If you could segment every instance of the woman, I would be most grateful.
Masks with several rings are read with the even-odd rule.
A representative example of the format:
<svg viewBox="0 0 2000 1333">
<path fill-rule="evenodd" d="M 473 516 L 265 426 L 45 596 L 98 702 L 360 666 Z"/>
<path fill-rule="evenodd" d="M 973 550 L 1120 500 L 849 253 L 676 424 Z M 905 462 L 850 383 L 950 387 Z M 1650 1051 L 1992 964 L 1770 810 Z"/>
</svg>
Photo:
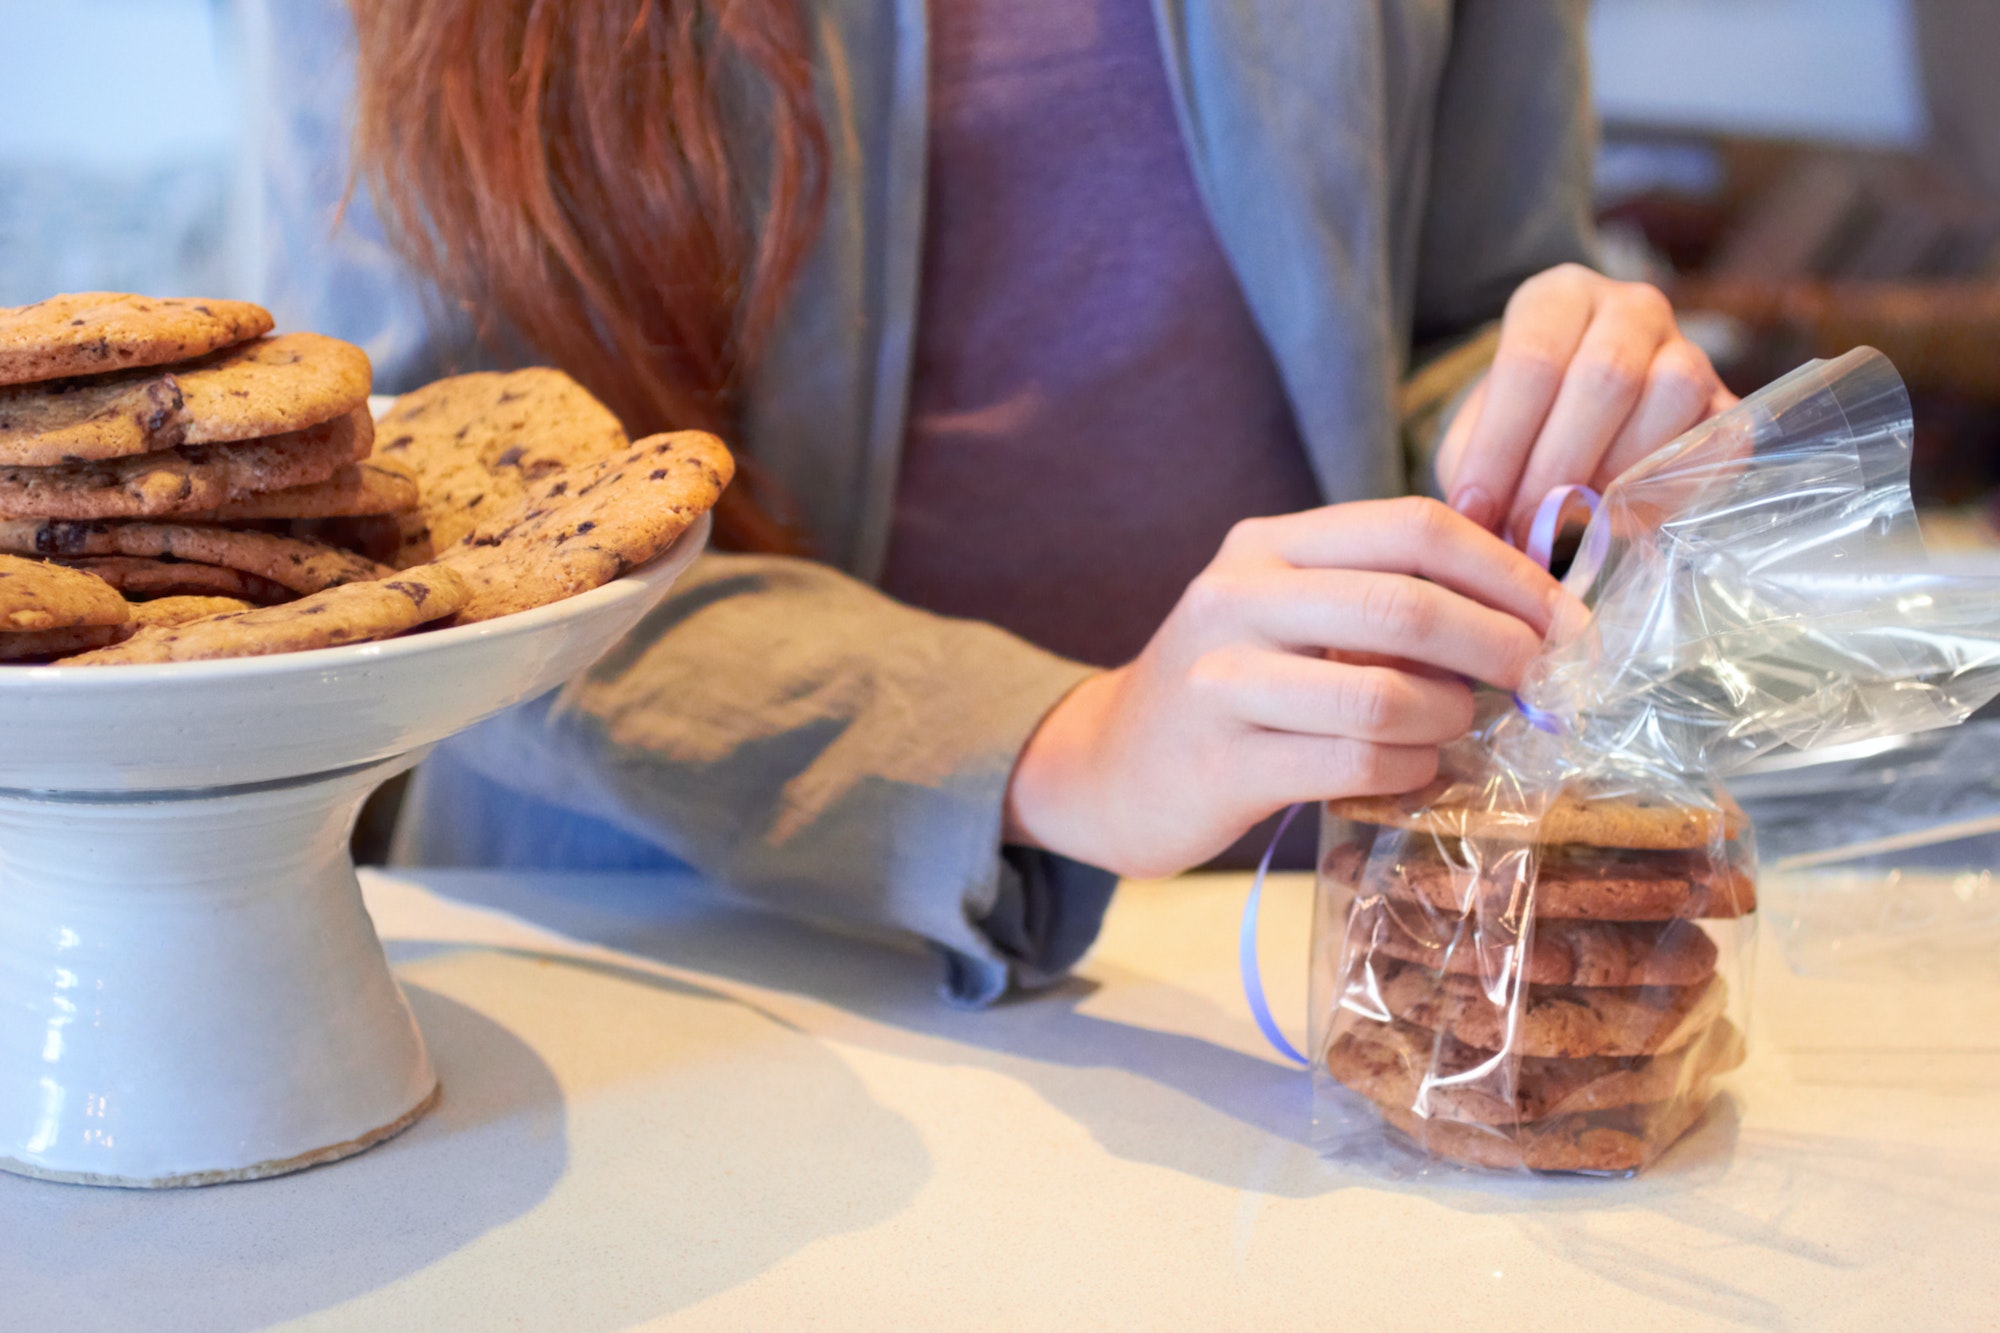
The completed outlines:
<svg viewBox="0 0 2000 1333">
<path fill-rule="evenodd" d="M 737 553 L 706 557 L 636 634 L 574 684 L 449 744 L 420 777 L 404 844 L 418 858 L 603 866 L 687 862 L 717 883 L 794 912 L 916 934 L 944 952 L 953 997 L 973 1003 L 1062 972 L 1093 938 L 1116 874 L 1160 875 L 1203 862 L 1286 802 L 1420 786 L 1472 714 L 1466 677 L 1511 688 L 1545 630 L 1557 587 L 1503 541 L 1551 485 L 1603 479 L 1714 409 L 1723 392 L 1656 292 L 1587 271 L 1590 135 L 1582 77 L 1581 4 L 1562 0 L 930 0 L 357 0 L 356 162 L 407 258 L 499 344 L 570 370 L 638 431 L 697 424 L 723 432 L 752 465 L 717 525 Z M 272 299 L 288 322 L 367 339 L 391 390 L 437 367 L 450 322 L 391 319 L 340 295 L 394 284 L 358 207 L 333 251 L 316 234 L 339 170 L 276 176 L 275 209 L 294 245 Z M 287 73 L 275 160 L 292 171 L 326 149 L 345 89 Z M 338 16 L 274 13 L 280 48 L 323 58 Z M 1450 426 L 1414 470 L 1451 503 L 1404 500 L 1407 439 L 1425 454 L 1441 414 Z"/>
</svg>

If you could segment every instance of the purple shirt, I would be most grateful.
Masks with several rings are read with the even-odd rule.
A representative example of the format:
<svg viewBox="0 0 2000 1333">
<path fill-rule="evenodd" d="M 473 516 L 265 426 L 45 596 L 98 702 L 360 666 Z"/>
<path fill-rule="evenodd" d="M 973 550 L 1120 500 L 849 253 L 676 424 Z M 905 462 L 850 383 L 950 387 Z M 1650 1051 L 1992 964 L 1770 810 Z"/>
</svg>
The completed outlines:
<svg viewBox="0 0 2000 1333">
<path fill-rule="evenodd" d="M 1312 507 L 1320 498 L 1274 366 L 1200 203 L 1178 129 L 1148 0 L 935 0 L 932 9 L 929 171 L 926 230 L 911 406 L 884 585 L 891 594 L 926 609 L 993 622 L 1051 650 L 1108 666 L 1135 656 L 1237 519 Z"/>
</svg>

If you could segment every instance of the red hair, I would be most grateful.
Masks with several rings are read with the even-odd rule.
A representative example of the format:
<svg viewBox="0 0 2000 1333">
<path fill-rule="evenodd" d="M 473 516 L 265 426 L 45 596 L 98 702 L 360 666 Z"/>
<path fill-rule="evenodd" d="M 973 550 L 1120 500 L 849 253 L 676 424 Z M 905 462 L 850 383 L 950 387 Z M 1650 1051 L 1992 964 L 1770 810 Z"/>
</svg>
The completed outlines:
<svg viewBox="0 0 2000 1333">
<path fill-rule="evenodd" d="M 476 315 L 485 338 L 519 337 L 602 399 L 635 435 L 695 426 L 733 438 L 744 383 L 817 229 L 824 198 L 825 136 L 814 99 L 811 35 L 799 0 L 351 0 L 358 38 L 355 161 L 391 234 L 409 259 Z M 717 537 L 738 548 L 799 551 L 803 539 L 767 512 L 739 481 L 717 509 Z"/>
</svg>

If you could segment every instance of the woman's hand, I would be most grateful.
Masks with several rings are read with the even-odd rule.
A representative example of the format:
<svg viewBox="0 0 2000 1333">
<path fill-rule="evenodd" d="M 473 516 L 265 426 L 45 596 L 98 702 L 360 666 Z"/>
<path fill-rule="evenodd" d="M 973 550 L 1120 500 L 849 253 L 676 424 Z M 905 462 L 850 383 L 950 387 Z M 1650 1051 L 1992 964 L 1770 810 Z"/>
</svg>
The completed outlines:
<svg viewBox="0 0 2000 1333">
<path fill-rule="evenodd" d="M 1448 429 L 1436 462 L 1440 489 L 1452 506 L 1481 526 L 1522 537 L 1542 497 L 1555 486 L 1580 482 L 1601 488 L 1616 475 L 1692 426 L 1737 401 L 1718 379 L 1706 355 L 1681 335 L 1666 297 L 1649 284 L 1617 282 L 1579 265 L 1567 263 L 1524 282 L 1508 302 L 1494 365 L 1475 388 Z"/>
<path fill-rule="evenodd" d="M 1133 877 L 1169 874 L 1210 859 L 1267 815 L 1291 802 L 1415 790 L 1435 776 L 1439 745 L 1466 732 L 1474 713 L 1467 677 L 1512 690 L 1537 651 L 1562 592 L 1548 574 L 1490 533 L 1433 500 L 1404 499 L 1355 503 L 1238 524 L 1135 662 L 1086 681 L 1050 711 L 1018 759 L 1007 796 L 1007 839 L 1039 846 Z"/>
</svg>

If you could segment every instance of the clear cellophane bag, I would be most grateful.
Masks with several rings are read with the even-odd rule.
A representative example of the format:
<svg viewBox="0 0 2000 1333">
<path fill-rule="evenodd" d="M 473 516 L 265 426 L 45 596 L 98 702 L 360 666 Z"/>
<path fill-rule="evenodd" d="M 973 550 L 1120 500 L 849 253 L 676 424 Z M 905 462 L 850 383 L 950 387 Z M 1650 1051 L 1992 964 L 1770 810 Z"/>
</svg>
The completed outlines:
<svg viewBox="0 0 2000 1333">
<path fill-rule="evenodd" d="M 1316 1140 L 1324 1152 L 1400 1174 L 1447 1162 L 1482 1168 L 1624 1174 L 1644 1168 L 1697 1124 L 1744 1052 L 1757 871 L 1751 828 L 1723 785 L 1730 772 L 1777 747 L 1809 749 L 1954 725 L 2000 691 L 2000 581 L 1939 575 L 1926 560 L 1907 488 L 1911 411 L 1887 359 L 1863 348 L 1833 361 L 1811 363 L 1686 434 L 1615 480 L 1590 520 L 1564 582 L 1576 602 L 1558 621 L 1518 696 L 1487 695 L 1472 734 L 1444 749 L 1438 782 L 1405 797 L 1327 802 L 1323 814 L 1310 996 Z"/>
</svg>

